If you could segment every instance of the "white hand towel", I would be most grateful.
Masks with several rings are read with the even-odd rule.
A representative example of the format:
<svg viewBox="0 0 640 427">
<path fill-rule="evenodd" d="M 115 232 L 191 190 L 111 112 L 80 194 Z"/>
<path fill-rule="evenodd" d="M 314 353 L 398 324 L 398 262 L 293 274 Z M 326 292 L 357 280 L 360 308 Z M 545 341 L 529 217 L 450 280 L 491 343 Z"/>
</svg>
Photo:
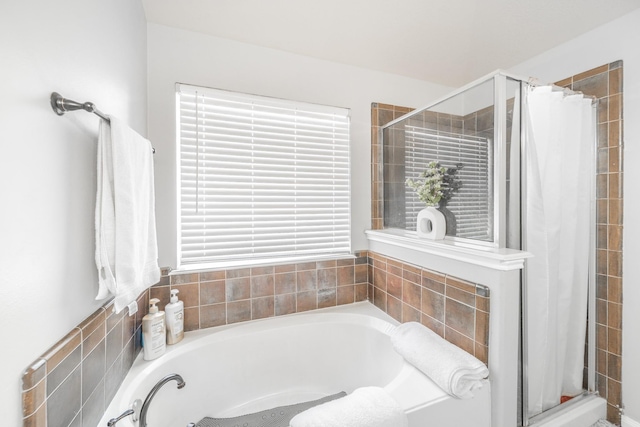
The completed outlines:
<svg viewBox="0 0 640 427">
<path fill-rule="evenodd" d="M 141 292 L 159 281 L 160 275 L 157 259 L 157 248 L 155 214 L 154 179 L 152 149 L 150 142 L 142 137 L 117 118 L 110 117 L 110 123 L 101 120 L 98 146 L 96 212 L 96 263 L 99 279 L 99 289 L 96 299 L 103 299 L 111 295 L 115 296 L 115 311 L 119 312 L 135 300 Z"/>
<path fill-rule="evenodd" d="M 489 372 L 484 363 L 458 347 L 450 343 L 422 324 L 415 322 L 408 322 L 397 327 L 391 334 L 391 339 L 395 350 L 408 362 L 424 373 L 446 392 L 451 395 L 460 398 L 473 398 L 473 391 L 481 387 L 484 379 L 488 377 Z"/>
<path fill-rule="evenodd" d="M 408 421 L 407 416 L 397 402 L 384 389 L 377 387 L 363 387 L 342 398 L 325 403 L 309 409 L 295 416 L 290 423 L 290 427 L 408 427 Z"/>
</svg>

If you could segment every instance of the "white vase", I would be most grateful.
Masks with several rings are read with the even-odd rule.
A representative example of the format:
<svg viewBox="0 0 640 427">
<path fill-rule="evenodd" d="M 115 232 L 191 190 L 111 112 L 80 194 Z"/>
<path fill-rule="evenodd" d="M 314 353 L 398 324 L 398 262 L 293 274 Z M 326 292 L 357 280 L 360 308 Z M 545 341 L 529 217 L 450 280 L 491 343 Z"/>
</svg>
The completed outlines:
<svg viewBox="0 0 640 427">
<path fill-rule="evenodd" d="M 418 237 L 433 240 L 440 240 L 444 238 L 446 231 L 446 223 L 444 215 L 435 207 L 430 206 L 418 212 L 417 219 L 416 229 Z"/>
</svg>

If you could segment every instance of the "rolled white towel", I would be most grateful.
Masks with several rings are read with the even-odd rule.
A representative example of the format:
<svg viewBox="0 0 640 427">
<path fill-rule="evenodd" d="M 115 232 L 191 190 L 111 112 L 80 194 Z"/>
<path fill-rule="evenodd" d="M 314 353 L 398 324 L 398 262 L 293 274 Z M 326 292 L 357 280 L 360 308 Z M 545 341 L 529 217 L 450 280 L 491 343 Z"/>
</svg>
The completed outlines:
<svg viewBox="0 0 640 427">
<path fill-rule="evenodd" d="M 488 377 L 489 372 L 485 364 L 470 354 L 445 340 L 424 325 L 416 322 L 408 322 L 397 327 L 391 334 L 391 341 L 396 351 L 408 362 L 424 373 L 446 392 L 451 395 L 460 398 L 473 398 L 473 391 L 481 387 L 484 379 Z"/>
<path fill-rule="evenodd" d="M 290 423 L 290 427 L 408 427 L 408 420 L 406 415 L 395 399 L 388 394 L 385 390 L 379 387 L 363 387 L 342 398 L 325 403 L 307 410 L 295 416 Z"/>
</svg>

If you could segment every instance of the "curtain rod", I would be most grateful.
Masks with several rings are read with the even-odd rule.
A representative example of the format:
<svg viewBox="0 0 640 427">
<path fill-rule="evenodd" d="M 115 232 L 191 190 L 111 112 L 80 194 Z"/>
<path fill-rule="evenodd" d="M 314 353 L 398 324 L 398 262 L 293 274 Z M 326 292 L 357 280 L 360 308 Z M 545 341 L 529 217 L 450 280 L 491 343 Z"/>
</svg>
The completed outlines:
<svg viewBox="0 0 640 427">
<path fill-rule="evenodd" d="M 56 92 L 52 92 L 50 99 L 51 106 L 55 113 L 61 116 L 70 111 L 83 110 L 95 114 L 104 120 L 110 123 L 110 118 L 105 114 L 98 110 L 92 102 L 81 103 L 71 100 L 65 98 Z M 152 148 L 153 153 L 155 154 L 155 148 Z"/>
</svg>

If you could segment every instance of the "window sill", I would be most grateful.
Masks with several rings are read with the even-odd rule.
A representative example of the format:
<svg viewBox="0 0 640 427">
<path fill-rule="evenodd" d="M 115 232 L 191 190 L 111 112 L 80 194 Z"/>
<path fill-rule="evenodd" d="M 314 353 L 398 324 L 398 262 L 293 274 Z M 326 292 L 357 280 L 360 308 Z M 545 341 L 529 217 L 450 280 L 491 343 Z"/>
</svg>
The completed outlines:
<svg viewBox="0 0 640 427">
<path fill-rule="evenodd" d="M 399 229 L 385 229 L 381 230 L 365 230 L 369 243 L 369 249 L 377 252 L 381 252 L 385 255 L 398 258 L 423 260 L 425 254 L 433 255 L 450 260 L 462 262 L 494 270 L 503 271 L 519 270 L 523 268 L 525 259 L 531 257 L 530 253 L 518 250 L 462 243 L 447 239 L 441 240 L 434 240 L 420 239 L 415 232 Z M 417 263 L 422 266 L 428 267 L 421 262 Z"/>
<path fill-rule="evenodd" d="M 358 257 L 353 254 L 333 254 L 329 255 L 314 255 L 302 257 L 285 257 L 262 259 L 248 259 L 233 261 L 224 261 L 212 263 L 202 264 L 187 265 L 174 269 L 169 272 L 169 276 L 188 273 L 204 272 L 218 270 L 228 270 L 244 268 L 281 265 L 312 262 L 318 262 L 342 259 L 354 259 Z"/>
</svg>

